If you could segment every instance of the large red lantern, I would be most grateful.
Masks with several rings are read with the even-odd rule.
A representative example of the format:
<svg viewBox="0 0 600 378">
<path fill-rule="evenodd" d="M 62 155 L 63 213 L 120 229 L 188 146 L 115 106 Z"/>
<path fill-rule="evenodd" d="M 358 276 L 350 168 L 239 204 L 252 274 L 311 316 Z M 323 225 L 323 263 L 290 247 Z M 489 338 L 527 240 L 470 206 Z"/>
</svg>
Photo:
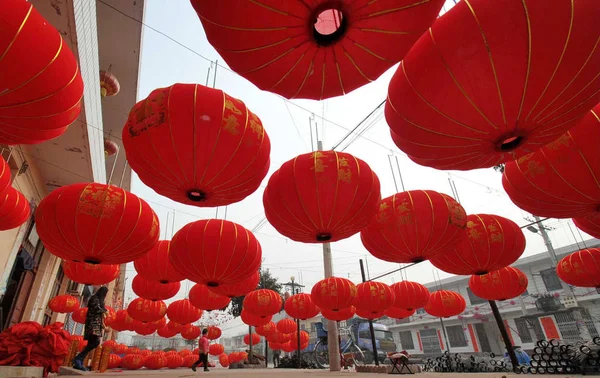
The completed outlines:
<svg viewBox="0 0 600 378">
<path fill-rule="evenodd" d="M 26 144 L 37 143 L 60 136 L 72 122 L 76 120 L 80 112 L 83 93 L 83 83 L 76 58 L 63 39 L 61 35 L 49 22 L 45 20 L 30 2 L 23 0 L 10 0 L 3 3 L 0 18 L 1 29 L 0 34 L 0 70 L 3 74 L 0 83 L 2 94 L 0 98 L 0 118 L 2 125 L 0 129 L 0 144 Z"/>
<path fill-rule="evenodd" d="M 570 285 L 581 287 L 600 287 L 600 248 L 587 248 L 571 254 L 561 259 L 558 264 L 556 271 L 560 279 Z"/>
<path fill-rule="evenodd" d="M 321 315 L 325 318 L 332 321 L 344 321 L 349 319 L 353 317 L 356 312 L 356 308 L 352 305 L 351 307 L 339 309 L 340 310 L 333 310 L 321 309 Z"/>
<path fill-rule="evenodd" d="M 261 340 L 260 336 L 255 333 L 253 333 L 252 336 L 252 345 L 254 345 L 259 344 Z M 250 345 L 250 335 L 248 334 L 246 334 L 243 339 L 243 341 L 246 345 Z"/>
<path fill-rule="evenodd" d="M 364 282 L 357 285 L 357 298 L 355 306 L 357 311 L 370 313 L 372 314 L 381 313 L 393 305 L 395 300 L 394 292 L 392 290 L 387 284 L 381 282 L 367 281 L 369 282 Z"/>
<path fill-rule="evenodd" d="M 149 323 L 144 323 L 140 321 L 136 320 L 134 320 L 133 329 L 133 331 L 140 335 L 144 336 L 148 336 L 153 334 L 155 331 L 155 329 L 150 328 L 146 325 Z"/>
<path fill-rule="evenodd" d="M 119 344 L 114 348 L 115 353 L 121 355 L 126 353 L 128 348 L 125 344 Z"/>
<path fill-rule="evenodd" d="M 131 330 L 134 324 L 134 320 L 129 314 L 127 310 L 118 310 L 115 315 L 115 317 L 110 326 L 113 329 L 117 331 L 122 331 Z"/>
<path fill-rule="evenodd" d="M 202 21 L 208 40 L 224 59 L 229 67 L 262 89 L 276 93 L 288 98 L 305 98 L 319 100 L 346 94 L 376 79 L 387 70 L 401 60 L 418 38 L 435 20 L 444 2 L 440 0 L 417 2 L 407 0 L 388 2 L 367 2 L 318 0 L 314 1 L 289 0 L 264 4 L 251 1 L 221 0 L 217 4 L 207 0 L 193 0 L 192 4 Z"/>
<path fill-rule="evenodd" d="M 183 357 L 176 354 L 166 355 L 167 361 L 167 367 L 170 369 L 176 369 L 183 366 L 184 361 Z"/>
<path fill-rule="evenodd" d="M 404 319 L 409 317 L 413 315 L 416 311 L 416 309 L 409 310 L 407 309 L 395 307 L 391 307 L 386 310 L 385 310 L 384 314 L 390 318 L 397 319 Z"/>
<path fill-rule="evenodd" d="M 9 230 L 20 226 L 28 220 L 30 216 L 30 206 L 28 201 L 23 194 L 11 186 L 0 192 L 0 231 Z"/>
<path fill-rule="evenodd" d="M 244 296 L 257 288 L 260 280 L 260 273 L 261 272 L 257 271 L 247 278 L 232 284 L 228 284 L 220 285 L 217 287 L 208 287 L 211 291 L 217 294 L 231 298 L 242 296 Z"/>
<path fill-rule="evenodd" d="M 272 322 L 270 322 L 262 326 L 256 327 L 255 332 L 261 336 L 268 337 L 270 336 L 277 331 L 277 327 L 276 323 Z"/>
<path fill-rule="evenodd" d="M 221 337 L 222 332 L 220 328 L 215 326 L 210 326 L 206 329 L 208 329 L 206 336 L 209 340 L 215 340 Z"/>
<path fill-rule="evenodd" d="M 291 317 L 297 319 L 305 320 L 316 316 L 319 314 L 320 310 L 313 302 L 310 294 L 303 293 L 299 293 L 292 296 L 285 300 L 284 308 L 287 314 Z"/>
<path fill-rule="evenodd" d="M 170 259 L 174 267 L 192 281 L 214 287 L 224 284 L 233 284 L 251 276 L 258 270 L 262 257 L 261 245 L 251 232 L 238 224 L 229 221 L 217 219 L 210 219 L 189 223 L 177 232 L 172 238 L 170 250 Z"/>
<path fill-rule="evenodd" d="M 557 218 L 586 217 L 599 213 L 598 204 L 600 200 L 600 186 L 597 181 L 597 172 L 600 172 L 600 152 L 596 147 L 600 142 L 600 103 L 594 111 L 590 111 L 581 122 L 553 142 L 548 144 L 537 151 L 510 162 L 506 163 L 502 180 L 503 187 L 511 199 L 519 208 L 536 215 Z"/>
<path fill-rule="evenodd" d="M 209 347 L 209 354 L 215 356 L 222 355 L 220 354 L 224 353 L 224 346 L 220 344 L 211 344 Z"/>
<path fill-rule="evenodd" d="M 11 186 L 12 180 L 11 168 L 10 167 L 6 161 L 1 155 L 0 158 L 0 193 L 4 192 L 4 190 L 5 190 Z"/>
<path fill-rule="evenodd" d="M 596 238 L 600 238 L 600 214 L 596 214 L 586 217 L 580 217 L 572 219 L 573 223 L 582 231 Z"/>
<path fill-rule="evenodd" d="M 297 323 L 293 320 L 289 318 L 285 318 L 280 320 L 277 322 L 277 331 L 283 334 L 291 334 L 296 331 L 297 327 Z"/>
<path fill-rule="evenodd" d="M 137 275 L 133 278 L 132 287 L 133 292 L 141 298 L 149 299 L 154 301 L 159 300 L 165 300 L 173 297 L 180 291 L 180 282 L 163 283 L 148 280 L 141 276 Z"/>
<path fill-rule="evenodd" d="M 367 225 L 376 213 L 378 204 L 381 198 L 379 179 L 365 162 L 347 153 L 332 151 L 318 151 L 301 155 L 283 164 L 279 170 L 272 174 L 263 195 L 263 203 L 267 220 L 281 234 L 293 240 L 308 243 L 318 243 L 339 241 L 355 234 Z"/>
<path fill-rule="evenodd" d="M 460 2 L 436 21 L 428 32 L 424 33 L 404 59 L 390 83 L 385 113 L 387 122 L 395 134 L 395 143 L 417 163 L 440 169 L 468 170 L 493 166 L 525 155 L 553 141 L 570 128 L 600 100 L 600 82 L 597 68 L 600 64 L 600 50 L 597 45 L 600 32 L 597 3 L 593 0 L 560 0 L 548 2 L 534 0 L 510 1 L 469 0 Z"/>
<path fill-rule="evenodd" d="M 69 295 L 60 295 L 53 298 L 49 301 L 48 306 L 51 311 L 61 313 L 71 313 L 77 310 L 80 304 L 78 299 L 76 297 Z"/>
<path fill-rule="evenodd" d="M 438 290 L 438 291 L 431 293 L 428 303 L 423 309 L 429 314 L 436 317 L 449 317 L 461 314 L 466 309 L 466 300 L 458 293 L 447 290 Z"/>
<path fill-rule="evenodd" d="M 245 309 L 242 309 L 241 314 L 241 318 L 243 322 L 244 323 L 251 326 L 258 327 L 262 326 L 269 323 L 271 321 L 272 317 L 273 316 L 270 316 L 262 317 L 251 312 Z"/>
<path fill-rule="evenodd" d="M 151 322 L 146 323 L 146 328 L 151 329 L 154 331 L 156 331 L 159 329 L 161 329 L 166 326 L 167 322 L 167 319 L 164 317 L 157 321 Z"/>
<path fill-rule="evenodd" d="M 107 265 L 91 264 L 83 262 L 65 261 L 63 264 L 63 272 L 68 278 L 74 282 L 95 286 L 107 284 L 115 280 L 120 274 L 120 265 Z"/>
<path fill-rule="evenodd" d="M 469 286 L 472 292 L 479 297 L 489 300 L 504 300 L 514 298 L 519 296 L 527 290 L 528 282 L 527 276 L 518 269 L 509 266 L 483 275 L 472 275 L 469 281 Z"/>
<path fill-rule="evenodd" d="M 409 281 L 400 281 L 402 282 L 395 283 L 390 286 L 395 296 L 395 300 L 393 307 L 409 310 L 415 310 L 424 307 L 428 302 L 430 294 L 428 289 L 421 284 Z"/>
<path fill-rule="evenodd" d="M 35 215 L 37 231 L 46 248 L 52 253 L 65 260 L 80 261 L 95 264 L 120 264 L 132 261 L 146 254 L 158 242 L 159 230 L 158 217 L 146 202 L 134 195 L 118 187 L 96 183 L 66 185 L 53 191 L 41 201 Z"/>
<path fill-rule="evenodd" d="M 200 327 L 193 325 L 189 325 L 189 326 L 184 328 L 181 333 L 181 335 L 184 339 L 189 340 L 195 340 L 199 338 L 201 333 L 201 331 Z"/>
<path fill-rule="evenodd" d="M 357 297 L 357 287 L 349 280 L 344 278 L 334 277 L 329 277 L 318 282 L 314 285 L 311 291 L 311 295 L 313 302 L 323 310 L 330 310 L 337 311 L 354 305 Z"/>
<path fill-rule="evenodd" d="M 357 307 L 356 311 L 356 315 L 362 318 L 371 320 L 378 319 L 386 315 L 384 311 L 375 312 L 365 309 L 358 309 Z"/>
<path fill-rule="evenodd" d="M 148 253 L 134 261 L 134 267 L 139 275 L 149 280 L 157 281 L 161 283 L 167 283 L 178 282 L 185 279 L 185 276 L 177 271 L 170 262 L 170 240 L 162 240 L 157 243 Z"/>
<path fill-rule="evenodd" d="M 271 316 L 281 311 L 282 307 L 282 299 L 279 293 L 268 289 L 259 289 L 251 292 L 244 297 L 243 304 L 244 309 L 258 316 L 263 317 Z"/>
<path fill-rule="evenodd" d="M 268 172 L 269 166 L 270 142 L 259 118 L 247 109 L 243 102 L 230 96 L 219 90 L 196 84 L 176 84 L 171 87 L 156 89 L 146 99 L 139 102 L 132 108 L 122 134 L 123 141 L 128 161 L 140 180 L 160 194 L 180 203 L 204 207 L 224 206 L 241 201 L 256 190 Z"/>
<path fill-rule="evenodd" d="M 455 247 L 431 259 L 432 264 L 443 271 L 453 274 L 462 275 L 483 274 L 503 268 L 515 262 L 523 254 L 525 247 L 525 238 L 519 226 L 511 220 L 495 215 L 476 214 L 467 216 L 467 237 L 461 239 Z"/>
<path fill-rule="evenodd" d="M 299 334 L 295 331 L 291 336 L 291 340 L 290 340 L 292 344 L 297 350 L 298 346 L 298 338 L 300 341 L 300 350 L 305 349 L 308 345 L 310 340 L 310 336 L 308 332 L 301 330 Z"/>
<path fill-rule="evenodd" d="M 138 320 L 142 322 L 150 322 L 157 321 L 164 317 L 167 312 L 167 307 L 163 301 L 153 301 L 146 299 L 140 298 L 136 298 L 128 305 L 127 310 L 128 314 L 135 320 Z"/>
<path fill-rule="evenodd" d="M 467 216 L 463 207 L 450 196 L 429 190 L 415 190 L 396 194 L 381 201 L 377 215 L 371 221 L 368 226 L 361 231 L 361 240 L 366 249 L 376 258 L 386 261 L 398 263 L 406 263 L 419 262 L 430 258 L 453 246 L 464 234 Z"/>
<path fill-rule="evenodd" d="M 288 342 L 291 338 L 291 334 L 285 334 L 281 332 L 277 331 L 271 335 L 270 340 L 277 343 L 284 343 Z"/>
<path fill-rule="evenodd" d="M 157 334 L 161 337 L 166 338 L 170 338 L 176 336 L 178 333 L 179 332 L 175 329 L 170 328 L 167 326 L 163 326 L 165 327 L 160 328 L 157 330 Z"/>
<path fill-rule="evenodd" d="M 116 354 L 110 354 L 109 357 L 108 365 L 108 369 L 116 369 L 120 367 L 121 363 L 121 357 L 120 357 Z"/>
<path fill-rule="evenodd" d="M 171 330 L 177 333 L 181 332 L 183 329 L 183 325 L 174 321 L 170 320 L 169 321 L 167 324 L 167 327 Z"/>
<path fill-rule="evenodd" d="M 85 324 L 85 322 L 87 314 L 87 307 L 83 307 L 83 308 L 76 309 L 71 315 L 71 319 L 76 323 Z"/>
<path fill-rule="evenodd" d="M 183 299 L 172 302 L 168 307 L 167 312 L 168 318 L 172 321 L 181 324 L 185 324 L 192 323 L 197 321 L 202 317 L 203 311 L 193 306 L 191 302 L 187 299 Z"/>
<path fill-rule="evenodd" d="M 219 355 L 219 362 L 222 367 L 227 368 L 230 364 L 229 359 L 227 354 L 223 353 L 224 354 Z"/>
<path fill-rule="evenodd" d="M 210 290 L 209 290 L 208 286 L 201 284 L 195 284 L 191 289 L 189 293 L 189 300 L 196 308 L 209 311 L 214 310 L 222 309 L 228 306 L 231 301 L 230 297 L 219 295 Z"/>
<path fill-rule="evenodd" d="M 144 365 L 146 359 L 147 358 L 139 354 L 128 354 L 123 357 L 121 361 L 121 365 L 124 369 L 129 370 L 136 370 L 141 369 Z"/>
</svg>

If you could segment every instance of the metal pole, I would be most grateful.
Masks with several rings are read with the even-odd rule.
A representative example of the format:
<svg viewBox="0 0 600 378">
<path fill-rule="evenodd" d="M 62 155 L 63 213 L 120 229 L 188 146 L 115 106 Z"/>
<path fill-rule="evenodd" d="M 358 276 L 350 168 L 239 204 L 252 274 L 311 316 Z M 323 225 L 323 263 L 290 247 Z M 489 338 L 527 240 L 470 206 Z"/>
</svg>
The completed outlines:
<svg viewBox="0 0 600 378">
<path fill-rule="evenodd" d="M 446 348 L 449 353 L 450 353 L 450 347 L 449 342 L 446 331 L 445 326 L 443 320 L 444 319 L 440 317 L 440 322 L 442 329 L 446 345 Z"/>
<path fill-rule="evenodd" d="M 495 319 L 500 331 L 502 337 L 505 344 L 506 349 L 510 359 L 513 366 L 513 370 L 515 370 L 519 364 L 512 344 L 504 323 L 501 316 L 495 301 L 489 299 L 489 303 L 493 313 Z"/>
<path fill-rule="evenodd" d="M 374 357 L 376 367 L 377 366 L 379 366 L 378 353 L 376 345 L 376 341 L 374 331 L 373 323 L 371 319 L 368 320 L 371 337 L 372 346 L 372 350 Z M 359 261 L 362 279 L 363 284 L 366 281 L 365 271 L 363 261 L 361 258 Z"/>
<path fill-rule="evenodd" d="M 265 338 L 265 367 L 268 368 L 268 342 Z"/>
<path fill-rule="evenodd" d="M 249 326 L 249 355 L 248 360 L 249 364 L 252 364 L 253 358 L 253 353 L 252 330 L 252 326 Z"/>
<path fill-rule="evenodd" d="M 301 369 L 300 342 L 300 321 L 299 319 L 295 319 L 297 327 L 297 360 L 298 358 L 297 367 L 299 369 Z M 296 294 L 295 290 L 295 286 L 294 277 L 291 277 L 292 293 L 292 295 Z"/>
</svg>

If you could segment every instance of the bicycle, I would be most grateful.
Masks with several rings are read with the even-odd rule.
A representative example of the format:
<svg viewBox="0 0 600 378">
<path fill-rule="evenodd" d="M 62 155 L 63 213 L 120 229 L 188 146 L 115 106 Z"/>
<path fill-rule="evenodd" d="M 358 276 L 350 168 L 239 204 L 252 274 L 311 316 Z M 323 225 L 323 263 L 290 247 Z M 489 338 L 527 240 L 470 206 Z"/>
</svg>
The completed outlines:
<svg viewBox="0 0 600 378">
<path fill-rule="evenodd" d="M 358 365 L 362 366 L 366 365 L 364 353 L 358 345 L 351 328 L 358 326 L 354 324 L 346 328 L 340 328 L 340 335 L 345 332 L 349 336 L 344 345 L 341 345 L 341 337 L 340 340 L 340 357 L 342 367 L 346 368 L 353 365 L 357 366 Z M 323 323 L 316 323 L 318 340 L 315 345 L 314 350 L 314 358 L 316 363 L 319 368 L 324 369 L 329 367 L 328 341 L 327 332 L 323 327 Z"/>
</svg>

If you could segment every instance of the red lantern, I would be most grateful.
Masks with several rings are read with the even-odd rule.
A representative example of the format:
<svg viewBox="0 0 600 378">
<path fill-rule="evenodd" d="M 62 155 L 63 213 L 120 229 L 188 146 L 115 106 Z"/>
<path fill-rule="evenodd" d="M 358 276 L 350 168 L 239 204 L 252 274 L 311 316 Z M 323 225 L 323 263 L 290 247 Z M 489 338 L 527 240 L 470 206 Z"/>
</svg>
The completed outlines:
<svg viewBox="0 0 600 378">
<path fill-rule="evenodd" d="M 257 334 L 261 336 L 268 337 L 270 336 L 277 331 L 277 325 L 273 322 L 272 321 L 262 326 L 256 327 L 255 331 L 256 331 Z"/>
<path fill-rule="evenodd" d="M 167 367 L 170 369 L 176 369 L 183 366 L 184 362 L 184 358 L 183 357 L 176 354 L 172 354 L 167 356 L 166 355 L 167 361 Z"/>
<path fill-rule="evenodd" d="M 146 323 L 146 328 L 156 331 L 166 326 L 167 322 L 166 318 L 164 317 L 157 321 L 151 322 Z"/>
<path fill-rule="evenodd" d="M 364 282 L 357 285 L 357 299 L 355 305 L 357 312 L 374 314 L 383 312 L 394 304 L 395 298 L 393 291 L 388 285 L 380 282 L 368 281 L 369 282 Z"/>
<path fill-rule="evenodd" d="M 120 265 L 107 265 L 91 264 L 83 262 L 64 261 L 63 266 L 63 272 L 68 278 L 74 282 L 95 286 L 108 284 L 116 279 L 120 273 Z"/>
<path fill-rule="evenodd" d="M 572 128 L 556 140 L 548 144 L 537 151 L 510 162 L 506 163 L 502 181 L 503 187 L 511 199 L 519 208 L 536 215 L 547 217 L 560 218 L 583 217 L 599 214 L 598 205 L 600 201 L 600 187 L 597 182 L 597 172 L 600 172 L 600 153 L 596 147 L 600 142 L 600 103 L 594 111 L 590 111 L 579 124 Z"/>
<path fill-rule="evenodd" d="M 356 315 L 362 318 L 371 320 L 378 319 L 386 315 L 384 311 L 374 312 L 369 310 L 356 308 Z"/>
<path fill-rule="evenodd" d="M 121 363 L 121 357 L 115 354 L 110 354 L 108 364 L 108 369 L 116 369 L 120 367 Z"/>
<path fill-rule="evenodd" d="M 0 144 L 28 144 L 37 143 L 60 136 L 72 122 L 76 120 L 80 112 L 83 93 L 83 83 L 76 58 L 63 39 L 61 35 L 49 22 L 44 19 L 31 3 L 23 0 L 14 0 L 4 2 L 0 16 L 0 25 L 4 25 L 0 34 L 0 52 L 1 50 L 0 70 L 3 74 L 0 83 L 2 94 L 0 98 L 0 117 L 2 124 L 0 131 Z"/>
<path fill-rule="evenodd" d="M 133 329 L 133 331 L 140 335 L 144 336 L 148 336 L 154 334 L 155 330 L 148 327 L 147 324 L 149 323 L 144 323 L 137 320 L 134 320 Z"/>
<path fill-rule="evenodd" d="M 333 321 L 344 321 L 349 319 L 353 317 L 356 312 L 356 308 L 352 305 L 351 307 L 339 309 L 340 310 L 330 310 L 322 309 L 321 312 L 322 316 L 327 319 Z"/>
<path fill-rule="evenodd" d="M 291 338 L 291 334 L 285 334 L 281 332 L 277 331 L 274 333 L 273 333 L 270 339 L 271 339 L 271 341 L 282 344 L 288 342 Z"/>
<path fill-rule="evenodd" d="M 424 307 L 428 302 L 430 294 L 428 289 L 424 286 L 418 283 L 409 281 L 404 281 L 393 284 L 390 286 L 395 296 L 395 300 L 393 307 L 409 310 L 415 310 Z"/>
<path fill-rule="evenodd" d="M 201 318 L 203 311 L 194 307 L 188 299 L 183 299 L 172 302 L 169 306 L 168 305 L 167 314 L 170 320 L 176 322 L 180 324 L 185 324 L 192 323 L 197 321 Z"/>
<path fill-rule="evenodd" d="M 115 353 L 118 354 L 125 354 L 127 351 L 128 347 L 124 344 L 118 344 L 115 348 Z"/>
<path fill-rule="evenodd" d="M 184 356 L 184 357 L 192 354 L 192 351 L 188 350 L 190 349 L 185 349 L 180 351 L 179 350 L 179 355 Z"/>
<path fill-rule="evenodd" d="M 429 314 L 436 317 L 449 317 L 461 314 L 466 309 L 466 301 L 461 295 L 455 292 L 447 290 L 438 290 L 438 291 L 431 293 L 428 303 L 423 309 Z"/>
<path fill-rule="evenodd" d="M 295 241 L 311 243 L 333 242 L 348 238 L 367 226 L 377 211 L 377 206 L 381 198 L 379 179 L 365 162 L 347 153 L 331 151 L 318 151 L 299 156 L 283 164 L 279 170 L 272 174 L 263 195 L 263 203 L 267 220 L 281 234 Z"/>
<path fill-rule="evenodd" d="M 243 102 L 230 96 L 219 90 L 196 84 L 176 84 L 171 87 L 156 89 L 146 99 L 139 102 L 132 108 L 122 134 L 123 142 L 131 168 L 137 173 L 141 181 L 161 195 L 184 204 L 203 207 L 225 206 L 242 200 L 257 190 L 269 169 L 270 141 L 258 117 L 247 109 Z"/>
<path fill-rule="evenodd" d="M 136 370 L 141 369 L 144 365 L 146 358 L 143 356 L 139 354 L 128 354 L 123 357 L 121 361 L 121 365 L 124 369 L 129 370 Z"/>
<path fill-rule="evenodd" d="M 305 320 L 316 316 L 319 314 L 320 310 L 313 302 L 310 294 L 301 293 L 290 296 L 285 302 L 284 307 L 287 314 L 293 318 L 298 319 Z"/>
<path fill-rule="evenodd" d="M 229 365 L 230 364 L 229 359 L 227 354 L 221 354 L 219 357 L 219 363 L 220 363 L 222 367 L 227 368 Z"/>
<path fill-rule="evenodd" d="M 134 261 L 134 267 L 138 274 L 146 279 L 156 281 L 165 284 L 167 283 L 178 282 L 185 279 L 185 276 L 176 270 L 171 263 L 169 258 L 170 252 L 170 240 L 161 240 L 148 253 Z"/>
<path fill-rule="evenodd" d="M 209 354 L 215 356 L 222 355 L 220 354 L 224 353 L 224 346 L 220 344 L 211 344 L 209 347 Z"/>
<path fill-rule="evenodd" d="M 191 366 L 195 363 L 198 358 L 196 355 L 188 355 L 184 357 L 184 362 L 183 367 L 191 368 Z"/>
<path fill-rule="evenodd" d="M 134 293 L 140 297 L 154 301 L 159 300 L 165 300 L 174 297 L 179 292 L 180 286 L 180 282 L 165 283 L 165 284 L 155 281 L 148 280 L 138 275 L 133 278 L 132 285 L 132 289 Z"/>
<path fill-rule="evenodd" d="M 237 283 L 220 285 L 217 287 L 208 287 L 211 291 L 217 294 L 231 298 L 242 296 L 244 296 L 257 288 L 260 280 L 260 273 L 261 272 L 257 271 L 247 278 L 243 280 L 238 281 Z"/>
<path fill-rule="evenodd" d="M 600 214 L 596 214 L 591 216 L 586 217 L 574 218 L 572 220 L 575 225 L 582 231 L 596 238 L 600 238 Z"/>
<path fill-rule="evenodd" d="M 80 305 L 79 301 L 76 297 L 69 295 L 60 295 L 53 298 L 49 301 L 48 306 L 51 311 L 61 313 L 71 313 L 77 310 Z"/>
<path fill-rule="evenodd" d="M 436 267 L 446 272 L 459 275 L 485 274 L 492 271 L 498 270 L 515 262 L 523 254 L 525 247 L 525 238 L 519 226 L 511 220 L 495 215 L 475 214 L 467 216 L 467 237 L 462 239 L 454 248 L 431 259 L 430 262 Z"/>
<path fill-rule="evenodd" d="M 136 298 L 128 305 L 127 310 L 128 314 L 135 320 L 138 320 L 142 322 L 150 322 L 157 321 L 164 317 L 167 312 L 167 307 L 163 301 L 153 301 L 146 299 L 140 298 Z"/>
<path fill-rule="evenodd" d="M 0 193 L 4 192 L 7 188 L 11 187 L 12 176 L 10 167 L 6 161 L 1 155 L 0 158 Z"/>
<path fill-rule="evenodd" d="M 189 299 L 192 304 L 197 308 L 208 311 L 222 309 L 228 306 L 231 301 L 229 297 L 219 295 L 211 291 L 206 285 L 200 284 L 195 284 L 191 289 L 189 293 Z"/>
<path fill-rule="evenodd" d="M 87 307 L 83 307 L 85 308 L 80 308 L 74 311 L 71 315 L 71 319 L 77 323 L 84 324 L 85 324 L 85 320 L 87 315 Z"/>
<path fill-rule="evenodd" d="M 178 333 L 179 332 L 175 329 L 170 328 L 167 326 L 163 326 L 165 327 L 160 328 L 157 330 L 157 334 L 161 337 L 166 338 L 170 338 L 176 336 Z"/>
<path fill-rule="evenodd" d="M 0 192 L 0 231 L 9 230 L 20 226 L 28 220 L 30 216 L 30 206 L 28 201 L 23 194 L 11 186 Z"/>
<path fill-rule="evenodd" d="M 571 254 L 561 259 L 558 264 L 556 271 L 560 279 L 570 285 L 581 287 L 600 287 L 600 249 L 596 248 L 587 248 Z"/>
<path fill-rule="evenodd" d="M 35 215 L 37 231 L 46 248 L 52 253 L 65 260 L 82 261 L 94 264 L 123 264 L 145 255 L 158 242 L 159 228 L 158 217 L 146 202 L 134 195 L 118 187 L 96 183 L 66 185 L 54 190 L 41 201 Z"/>
<path fill-rule="evenodd" d="M 310 340 L 310 336 L 308 332 L 301 330 L 299 335 L 300 341 L 300 345 L 308 344 Z M 298 341 L 298 332 L 295 331 L 291 336 L 291 340 L 293 344 L 297 345 Z M 305 348 L 300 348 L 303 349 Z"/>
<path fill-rule="evenodd" d="M 321 313 L 324 310 L 330 310 L 337 311 L 341 309 L 348 308 L 356 303 L 357 291 L 357 287 L 349 280 L 344 278 L 334 277 L 329 277 L 318 282 L 314 285 L 311 291 L 311 296 L 314 303 L 321 308 Z"/>
<path fill-rule="evenodd" d="M 105 158 L 109 156 L 112 156 L 116 154 L 119 150 L 119 145 L 115 142 L 109 139 L 104 138 L 104 148 Z"/>
<path fill-rule="evenodd" d="M 361 233 L 361 240 L 366 249 L 374 256 L 379 259 L 390 262 L 403 263 L 419 262 L 430 258 L 455 245 L 464 234 L 466 223 L 466 213 L 462 206 L 448 195 L 429 190 L 415 190 L 396 194 L 381 201 L 377 215 Z"/>
<path fill-rule="evenodd" d="M 103 342 L 102 345 L 103 348 L 109 348 L 112 350 L 114 350 L 117 345 L 117 342 L 114 340 L 107 340 Z"/>
<path fill-rule="evenodd" d="M 255 345 L 260 343 L 260 336 L 254 333 L 252 335 L 252 345 Z M 250 345 L 250 335 L 248 334 L 246 334 L 243 339 L 243 340 L 246 345 Z"/>
<path fill-rule="evenodd" d="M 167 327 L 171 330 L 177 333 L 181 332 L 183 329 L 183 325 L 180 324 L 176 322 L 170 320 L 167 324 Z"/>
<path fill-rule="evenodd" d="M 134 320 L 129 314 L 127 310 L 118 310 L 115 315 L 115 319 L 111 323 L 110 327 L 117 331 L 124 331 L 132 329 Z"/>
<path fill-rule="evenodd" d="M 519 296 L 527 290 L 528 282 L 527 276 L 521 270 L 511 267 L 505 267 L 499 270 L 483 275 L 472 275 L 469 281 L 469 286 L 472 292 L 479 297 L 489 300 L 504 300 L 514 298 Z"/>
<path fill-rule="evenodd" d="M 437 21 L 419 40 L 406 56 L 390 83 L 385 113 L 387 122 L 396 134 L 396 145 L 417 163 L 439 169 L 466 170 L 489 167 L 523 156 L 553 141 L 575 124 L 583 115 L 600 101 L 600 83 L 596 70 L 600 63 L 600 51 L 597 47 L 600 25 L 597 21 L 597 2 L 582 0 L 558 0 L 549 7 L 547 2 L 532 0 L 505 2 L 482 0 L 461 1 Z"/>
<path fill-rule="evenodd" d="M 135 347 L 129 347 L 127 351 L 127 354 L 130 355 L 130 354 L 137 355 L 141 355 L 141 350 L 139 348 Z"/>
<path fill-rule="evenodd" d="M 269 341 L 268 346 L 271 350 L 281 350 L 283 348 L 283 344 L 278 343 L 274 342 L 270 342 Z"/>
<path fill-rule="evenodd" d="M 198 221 L 187 224 L 174 235 L 171 242 L 170 259 L 174 267 L 192 281 L 214 287 L 224 284 L 232 284 L 249 277 L 257 271 L 260 265 L 262 257 L 261 245 L 251 232 L 238 224 L 224 220 L 211 219 Z"/>
<path fill-rule="evenodd" d="M 403 308 L 391 307 L 384 312 L 384 314 L 390 318 L 397 319 L 403 319 L 408 318 L 413 315 L 416 311 L 416 309 L 408 310 Z"/>
<path fill-rule="evenodd" d="M 105 70 L 100 70 L 100 79 L 101 97 L 109 97 L 114 96 L 118 94 L 120 90 L 120 84 L 115 75 L 109 72 L 103 71 Z"/>
<path fill-rule="evenodd" d="M 220 328 L 215 326 L 210 326 L 209 328 L 208 326 L 208 331 L 206 337 L 210 340 L 215 340 L 220 338 L 222 333 Z"/>
<path fill-rule="evenodd" d="M 262 317 L 253 313 L 252 313 L 245 309 L 242 309 L 241 314 L 241 318 L 243 322 L 244 323 L 251 326 L 258 327 L 265 325 L 271 321 L 272 317 L 273 316 L 270 316 Z"/>
<path fill-rule="evenodd" d="M 193 0 L 192 3 L 201 20 L 209 42 L 219 53 L 233 70 L 253 83 L 261 89 L 271 91 L 287 98 L 305 98 L 319 100 L 346 94 L 376 79 L 392 66 L 401 60 L 418 38 L 435 20 L 444 2 L 440 0 L 426 2 L 396 1 L 383 3 L 321 0 L 308 2 L 297 0 L 264 4 L 231 0 L 221 1 L 217 4 L 207 0 Z"/>
<path fill-rule="evenodd" d="M 148 356 L 152 355 L 152 352 L 149 350 L 142 350 L 138 353 L 145 357 L 149 357 Z"/>
<path fill-rule="evenodd" d="M 280 320 L 277 322 L 277 331 L 285 335 L 294 333 L 296 331 L 297 327 L 297 323 L 293 320 L 289 318 L 285 318 Z"/>
<path fill-rule="evenodd" d="M 182 330 L 181 334 L 184 339 L 189 340 L 195 340 L 199 338 L 201 333 L 201 331 L 200 327 L 192 325 L 189 325 Z"/>
<path fill-rule="evenodd" d="M 247 311 L 264 318 L 264 317 L 271 316 L 281 311 L 282 305 L 282 299 L 279 293 L 268 289 L 258 289 L 251 292 L 244 297 L 243 306 Z"/>
</svg>

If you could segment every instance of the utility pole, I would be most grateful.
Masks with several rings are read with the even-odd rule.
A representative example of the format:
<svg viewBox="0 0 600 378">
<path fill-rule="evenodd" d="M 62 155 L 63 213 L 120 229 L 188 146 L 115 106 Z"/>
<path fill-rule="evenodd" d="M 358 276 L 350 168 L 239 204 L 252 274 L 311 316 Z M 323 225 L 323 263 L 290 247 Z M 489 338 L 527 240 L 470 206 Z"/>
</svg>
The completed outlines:
<svg viewBox="0 0 600 378">
<path fill-rule="evenodd" d="M 378 351 L 377 352 L 376 340 L 374 332 L 374 328 L 372 319 L 368 319 L 369 326 L 372 346 L 372 352 L 374 357 L 374 361 L 376 366 L 379 366 Z M 365 271 L 363 261 L 361 258 L 359 261 L 362 279 L 363 284 L 366 281 Z"/>
<path fill-rule="evenodd" d="M 510 359 L 513 366 L 513 371 L 516 371 L 519 364 L 511 340 L 497 306 L 495 300 L 489 300 L 488 302 L 492 310 L 495 319 L 501 334 L 503 340 L 505 344 L 506 349 Z"/>
<path fill-rule="evenodd" d="M 298 358 L 297 367 L 299 369 L 301 369 L 301 361 L 300 340 L 300 319 L 295 319 L 297 328 L 297 341 L 296 339 L 297 345 L 297 360 Z M 293 276 L 289 279 L 291 280 L 292 294 L 293 295 L 297 294 L 295 290 L 295 277 Z"/>
</svg>

